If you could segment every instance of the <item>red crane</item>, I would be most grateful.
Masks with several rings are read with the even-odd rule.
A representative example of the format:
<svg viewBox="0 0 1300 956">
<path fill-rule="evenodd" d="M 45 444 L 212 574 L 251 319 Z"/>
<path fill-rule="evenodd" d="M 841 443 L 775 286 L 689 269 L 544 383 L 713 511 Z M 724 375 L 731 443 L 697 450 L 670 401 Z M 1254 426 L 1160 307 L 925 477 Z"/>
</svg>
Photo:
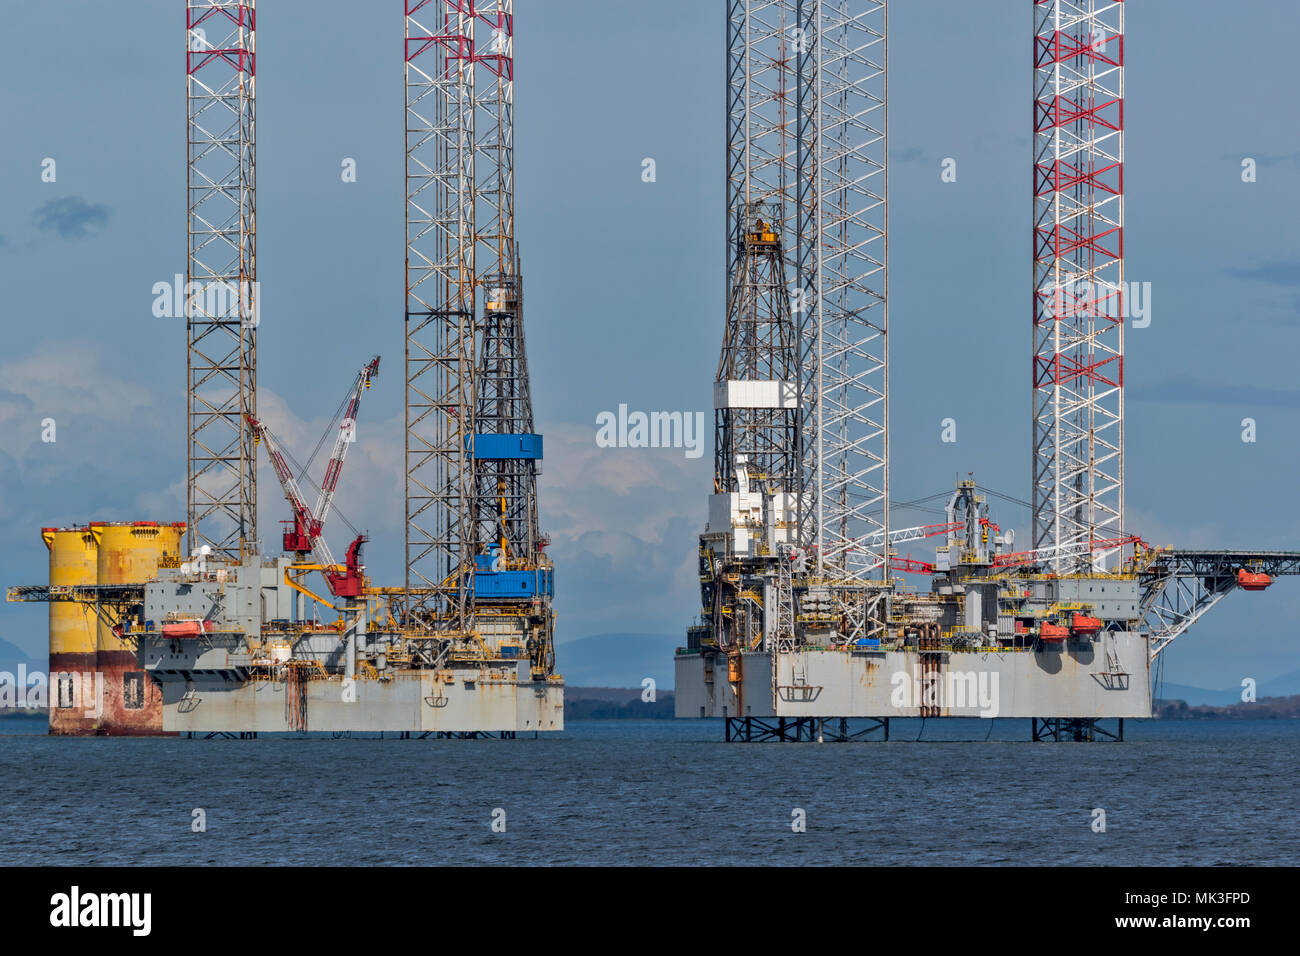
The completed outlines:
<svg viewBox="0 0 1300 956">
<path fill-rule="evenodd" d="M 299 556 L 314 555 L 332 594 L 341 598 L 355 598 L 362 595 L 364 586 L 360 549 L 367 539 L 364 534 L 358 535 L 348 547 L 344 569 L 340 571 L 323 536 L 323 527 L 335 494 L 348 448 L 355 439 L 356 418 L 359 410 L 361 395 L 378 373 L 380 358 L 376 356 L 360 370 L 340 409 L 342 416 L 336 427 L 337 433 L 332 455 L 327 465 L 315 508 L 309 510 L 293 472 L 279 443 L 266 424 L 250 415 L 248 419 L 258 441 L 265 441 L 269 457 L 293 514 L 292 520 L 284 523 L 283 549 Z"/>
</svg>

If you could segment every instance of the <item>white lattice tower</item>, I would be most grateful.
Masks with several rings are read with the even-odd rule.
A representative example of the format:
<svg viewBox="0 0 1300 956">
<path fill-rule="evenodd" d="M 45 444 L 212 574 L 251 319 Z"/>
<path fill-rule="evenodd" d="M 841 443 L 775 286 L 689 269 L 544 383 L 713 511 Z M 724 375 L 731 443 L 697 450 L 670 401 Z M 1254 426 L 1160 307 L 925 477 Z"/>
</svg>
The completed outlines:
<svg viewBox="0 0 1300 956">
<path fill-rule="evenodd" d="M 474 434 L 475 195 L 474 17 L 471 4 L 458 0 L 405 0 L 406 199 L 406 581 L 408 622 L 431 629 L 461 631 L 471 624 L 473 575 L 463 573 L 467 557 L 474 553 L 473 468 L 466 456 L 467 439 Z"/>
<path fill-rule="evenodd" d="M 255 148 L 255 2 L 251 0 L 188 0 L 187 9 L 187 265 L 184 297 L 187 331 L 187 507 L 190 551 L 208 545 L 213 556 L 235 561 L 257 545 L 256 462 L 253 434 L 245 423 L 256 414 L 256 327 L 259 320 L 256 259 Z"/>
<path fill-rule="evenodd" d="M 888 484 L 887 131 L 887 4 L 882 0 L 800 0 L 798 198 L 798 266 L 803 425 L 803 487 L 800 538 L 817 568 L 857 582 L 887 581 Z"/>
<path fill-rule="evenodd" d="M 1124 417 L 1123 378 L 1125 291 L 1123 248 L 1123 97 L 1124 3 L 1117 0 L 1035 0 L 1034 105 L 1033 547 L 1059 549 L 1051 563 L 1057 573 L 1100 566 L 1106 552 L 1087 547 L 1093 540 L 1122 537 L 1124 501 Z"/>
<path fill-rule="evenodd" d="M 726 234 L 729 238 L 725 275 L 729 290 L 740 249 L 740 222 L 742 210 L 748 203 L 776 203 L 785 249 L 795 249 L 793 203 L 796 160 L 796 57 L 801 38 L 797 23 L 797 0 L 727 0 L 727 171 Z"/>
</svg>

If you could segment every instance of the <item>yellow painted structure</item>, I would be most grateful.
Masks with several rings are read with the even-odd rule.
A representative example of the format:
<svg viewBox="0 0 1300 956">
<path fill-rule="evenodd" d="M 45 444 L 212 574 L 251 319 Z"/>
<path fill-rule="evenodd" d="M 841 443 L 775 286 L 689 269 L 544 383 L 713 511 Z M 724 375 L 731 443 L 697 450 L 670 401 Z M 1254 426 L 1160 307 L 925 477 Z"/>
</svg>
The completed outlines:
<svg viewBox="0 0 1300 956">
<path fill-rule="evenodd" d="M 97 543 L 87 527 L 42 528 L 42 538 L 49 551 L 49 583 L 53 586 L 83 586 L 97 584 Z M 49 640 L 50 670 L 59 670 L 55 659 L 78 655 L 89 655 L 88 661 L 93 670 L 93 658 L 97 650 L 96 617 L 92 607 L 74 602 L 50 602 L 49 607 Z"/>
<path fill-rule="evenodd" d="M 86 706 L 81 694 L 70 694 L 76 700 L 60 700 L 60 690 L 69 680 L 84 681 L 97 670 L 97 618 L 93 606 L 75 602 L 49 602 L 48 668 L 50 676 L 48 722 L 49 733 L 57 735 L 90 735 L 95 733 L 97 722 Z M 42 538 L 49 552 L 49 583 L 53 586 L 93 586 L 97 579 L 97 549 L 94 537 L 86 527 L 49 528 L 42 528 Z"/>
<path fill-rule="evenodd" d="M 154 579 L 161 558 L 180 559 L 185 524 L 161 524 L 150 522 L 92 522 L 89 528 L 96 545 L 96 582 L 99 586 L 142 583 Z M 99 653 L 131 650 L 117 635 L 101 621 L 98 626 L 97 645 Z"/>
</svg>

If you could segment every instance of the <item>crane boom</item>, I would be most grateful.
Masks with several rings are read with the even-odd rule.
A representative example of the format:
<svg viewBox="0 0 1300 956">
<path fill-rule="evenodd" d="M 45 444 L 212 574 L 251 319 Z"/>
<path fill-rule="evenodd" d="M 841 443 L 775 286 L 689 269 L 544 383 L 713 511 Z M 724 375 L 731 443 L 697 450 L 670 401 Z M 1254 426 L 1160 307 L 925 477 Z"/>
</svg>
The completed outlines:
<svg viewBox="0 0 1300 956">
<path fill-rule="evenodd" d="M 323 525 L 332 503 L 348 448 L 355 439 L 356 419 L 363 391 L 370 387 L 371 379 L 378 374 L 380 357 L 376 356 L 358 372 L 339 426 L 334 448 L 326 469 L 316 506 L 312 514 L 318 525 Z"/>
<path fill-rule="evenodd" d="M 1143 540 L 1136 536 L 1120 537 L 1077 542 L 1056 546 L 1049 546 L 1028 551 L 996 555 L 992 561 L 992 566 L 999 568 L 1008 568 L 1037 563 L 1056 557 L 1074 556 L 1104 552 L 1112 552 L 1129 545 L 1145 547 Z"/>
<path fill-rule="evenodd" d="M 315 509 L 309 510 L 297 481 L 279 442 L 266 424 L 249 414 L 247 419 L 258 442 L 265 442 L 269 457 L 293 514 L 293 528 L 284 533 L 283 550 L 300 555 L 311 553 L 321 567 L 332 594 L 341 597 L 358 597 L 363 584 L 359 550 L 367 538 L 360 534 L 349 547 L 346 568 L 340 572 L 323 535 L 323 526 L 337 489 L 348 447 L 355 440 L 355 427 L 362 394 L 378 373 L 380 357 L 376 356 L 360 370 L 342 406 L 342 417 L 338 424 L 335 445 L 322 482 Z"/>
<path fill-rule="evenodd" d="M 335 563 L 321 532 L 322 528 L 309 509 L 277 439 L 266 423 L 249 415 L 247 419 L 258 441 L 266 445 L 269 458 L 293 513 L 294 530 L 285 532 L 285 550 L 301 553 L 312 552 L 323 566 Z"/>
<path fill-rule="evenodd" d="M 946 534 L 962 528 L 961 522 L 924 525 L 901 529 L 891 529 L 888 534 L 888 542 L 890 546 L 915 540 Z M 823 555 L 823 560 L 831 561 L 851 551 L 871 551 L 879 549 L 886 539 L 883 532 L 877 531 L 863 537 L 842 543 L 836 548 Z"/>
</svg>

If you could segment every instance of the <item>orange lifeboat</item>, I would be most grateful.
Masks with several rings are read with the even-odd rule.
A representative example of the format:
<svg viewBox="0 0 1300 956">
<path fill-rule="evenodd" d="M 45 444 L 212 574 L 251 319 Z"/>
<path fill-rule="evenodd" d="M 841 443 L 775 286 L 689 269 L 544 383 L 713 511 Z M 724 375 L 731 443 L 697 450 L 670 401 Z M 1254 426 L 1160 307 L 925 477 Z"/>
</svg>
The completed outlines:
<svg viewBox="0 0 1300 956">
<path fill-rule="evenodd" d="M 1085 614 L 1075 613 L 1072 618 L 1071 626 L 1071 630 L 1076 633 L 1087 634 L 1094 634 L 1098 632 L 1102 629 L 1103 623 L 1100 619 Z"/>
<path fill-rule="evenodd" d="M 1045 622 L 1041 625 L 1039 635 L 1042 640 L 1054 642 L 1063 641 L 1069 636 L 1069 629 L 1061 625 L 1049 622 Z"/>
<path fill-rule="evenodd" d="M 1271 576 L 1265 573 L 1249 571 L 1243 568 L 1237 572 L 1237 585 L 1247 591 L 1260 591 L 1265 589 L 1273 583 Z"/>
<path fill-rule="evenodd" d="M 162 635 L 166 638 L 189 638 L 196 637 L 205 631 L 212 631 L 215 625 L 213 621 L 202 621 L 196 619 L 166 623 L 162 624 Z"/>
</svg>

